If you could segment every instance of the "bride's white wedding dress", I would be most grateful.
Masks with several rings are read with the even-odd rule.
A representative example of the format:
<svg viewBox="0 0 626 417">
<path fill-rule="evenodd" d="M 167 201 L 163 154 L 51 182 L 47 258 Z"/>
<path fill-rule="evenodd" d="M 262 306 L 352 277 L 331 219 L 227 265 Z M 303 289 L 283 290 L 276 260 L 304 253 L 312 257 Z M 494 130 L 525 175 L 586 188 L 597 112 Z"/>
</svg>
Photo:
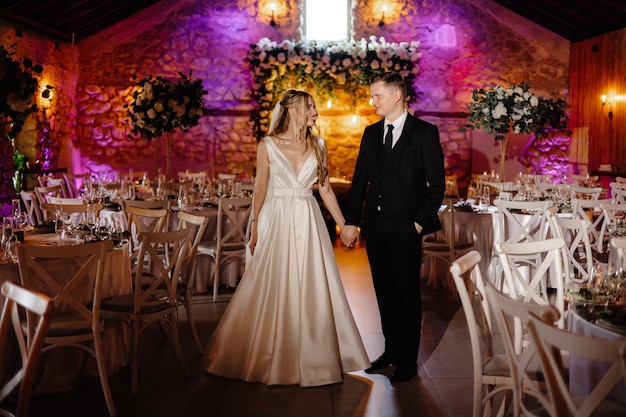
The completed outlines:
<svg viewBox="0 0 626 417">
<path fill-rule="evenodd" d="M 331 243 L 318 203 L 312 194 L 312 186 L 317 182 L 317 160 L 312 152 L 298 174 L 290 163 L 270 138 L 265 137 L 270 163 L 270 175 L 265 202 L 257 220 L 258 238 L 254 256 L 248 256 L 245 273 L 205 351 L 201 367 L 214 375 L 273 385 L 317 386 L 341 382 L 343 373 L 368 368 L 370 364 L 343 289 Z"/>
</svg>

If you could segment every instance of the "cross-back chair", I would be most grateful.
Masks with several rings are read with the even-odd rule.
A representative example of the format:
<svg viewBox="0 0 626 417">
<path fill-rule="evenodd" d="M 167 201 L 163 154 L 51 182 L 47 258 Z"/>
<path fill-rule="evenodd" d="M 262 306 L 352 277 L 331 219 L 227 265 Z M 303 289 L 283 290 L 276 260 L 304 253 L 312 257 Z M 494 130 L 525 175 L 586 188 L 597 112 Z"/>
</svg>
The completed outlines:
<svg viewBox="0 0 626 417">
<path fill-rule="evenodd" d="M 5 375 L 5 379 L 0 384 L 0 416 L 27 417 L 30 394 L 44 340 L 49 327 L 54 308 L 54 303 L 48 296 L 26 289 L 15 283 L 7 281 L 3 284 L 1 289 L 2 295 L 5 299 L 0 320 L 0 358 L 9 359 L 8 348 L 13 345 L 10 338 L 14 339 L 19 352 L 19 366 L 12 375 Z M 4 405 L 14 403 L 13 412 L 9 411 Z M 30 320 L 23 326 L 23 318 L 27 313 Z M 13 403 L 13 396 L 17 391 L 17 398 Z"/>
<path fill-rule="evenodd" d="M 589 236 L 591 245 L 594 252 L 594 259 L 598 259 L 605 249 L 604 236 L 602 230 L 604 219 L 604 214 L 601 207 L 602 204 L 611 204 L 613 200 L 609 199 L 586 200 L 584 199 L 572 199 L 571 204 L 573 213 L 572 218 L 575 219 L 585 219 L 590 221 L 591 225 L 589 228 Z"/>
<path fill-rule="evenodd" d="M 20 195 L 26 209 L 26 211 L 30 224 L 34 226 L 42 223 L 42 214 L 40 208 L 39 202 L 36 195 L 34 191 L 20 191 Z"/>
<path fill-rule="evenodd" d="M 38 201 L 40 205 L 48 202 L 48 197 L 62 197 L 61 190 L 61 186 L 56 185 L 54 186 L 45 186 L 35 187 L 34 190 Z"/>
<path fill-rule="evenodd" d="M 596 200 L 600 198 L 605 191 L 605 189 L 601 187 L 594 187 L 574 186 L 570 186 L 571 198 L 575 198 L 591 200 Z"/>
<path fill-rule="evenodd" d="M 552 213 L 547 210 L 552 206 L 552 202 L 548 200 L 540 201 L 529 201 L 505 200 L 497 199 L 493 201 L 497 208 L 496 223 L 494 225 L 494 243 L 509 243 L 530 242 L 546 239 L 549 226 L 546 215 Z M 493 281 L 499 289 L 503 288 L 504 283 L 501 263 L 495 248 L 492 254 L 492 263 Z"/>
<path fill-rule="evenodd" d="M 535 415 L 533 411 L 537 402 L 544 408 L 548 407 L 549 402 L 543 376 L 537 358 L 535 345 L 527 340 L 523 343 L 522 338 L 518 337 L 527 324 L 532 313 L 553 325 L 559 318 L 559 312 L 552 306 L 517 300 L 508 297 L 489 284 L 486 285 L 485 291 L 501 336 L 504 346 L 512 379 L 513 391 L 513 415 L 517 417 L 523 414 Z M 528 396 L 532 397 L 534 401 L 527 401 Z M 514 322 L 514 328 L 509 327 Z M 519 322 L 521 327 L 516 327 Z"/>
<path fill-rule="evenodd" d="M 244 262 L 247 241 L 246 234 L 248 222 L 252 208 L 252 197 L 244 197 L 240 198 L 218 198 L 217 230 L 215 240 L 201 242 L 198 246 L 198 253 L 210 256 L 214 261 L 215 267 L 213 275 L 213 302 L 217 301 L 220 271 L 222 265 L 229 261 Z"/>
<path fill-rule="evenodd" d="M 528 327 L 539 357 L 549 394 L 549 400 L 545 406 L 550 416 L 555 417 L 587 417 L 592 415 L 613 416 L 626 415 L 626 406 L 619 404 L 607 397 L 618 384 L 626 382 L 626 342 L 619 340 L 604 339 L 575 333 L 554 327 L 536 315 L 531 313 L 528 322 Z M 608 370 L 602 375 L 598 375 L 598 379 L 590 393 L 582 397 L 575 397 L 570 392 L 570 384 L 572 380 L 564 359 L 573 357 L 580 358 L 600 363 L 605 363 Z M 624 391 L 621 387 L 621 396 L 623 399 Z"/>
<path fill-rule="evenodd" d="M 511 298 L 522 300 L 526 302 L 547 305 L 551 304 L 548 292 L 548 285 L 551 275 L 555 278 L 551 281 L 556 285 L 556 294 L 554 298 L 554 305 L 561 316 L 558 323 L 560 327 L 564 327 L 565 306 L 564 301 L 564 276 L 569 275 L 569 265 L 563 259 L 563 254 L 566 247 L 564 239 L 559 238 L 554 238 L 541 241 L 516 243 L 496 243 L 495 246 L 503 268 L 507 292 Z M 519 331 L 516 336 L 522 337 Z"/>
<path fill-rule="evenodd" d="M 473 374 L 473 401 L 472 416 L 491 415 L 498 396 L 506 397 L 500 402 L 500 408 L 497 415 L 502 416 L 506 412 L 507 404 L 506 398 L 511 393 L 513 388 L 512 381 L 505 354 L 498 354 L 494 353 L 493 332 L 490 307 L 485 292 L 485 284 L 479 266 L 481 258 L 480 253 L 476 251 L 472 251 L 455 260 L 451 265 L 450 269 L 464 312 L 469 331 L 472 352 Z"/>
<path fill-rule="evenodd" d="M 187 319 L 194 342 L 199 351 L 203 353 L 204 347 L 200 341 L 195 321 L 193 315 L 193 302 L 192 298 L 196 273 L 196 262 L 197 248 L 202 240 L 209 221 L 209 217 L 195 215 L 181 211 L 178 214 L 178 230 L 190 228 L 194 230 L 192 237 L 188 240 L 188 247 L 183 262 L 186 268 L 181 271 L 177 285 L 177 299 L 185 308 L 187 312 Z"/>
<path fill-rule="evenodd" d="M 592 223 L 587 219 L 579 219 L 565 218 L 557 216 L 550 216 L 551 228 L 554 237 L 562 238 L 566 244 L 563 258 L 567 260 L 569 264 L 569 274 L 565 277 L 565 284 L 572 281 L 578 283 L 584 283 L 589 280 L 593 263 L 593 257 L 589 234 L 589 229 Z"/>
<path fill-rule="evenodd" d="M 65 173 L 64 177 L 66 181 L 67 187 L 69 193 L 69 197 L 76 198 L 80 196 L 83 186 L 85 182 L 90 180 L 91 176 L 91 173 L 74 174 L 70 173 Z"/>
<path fill-rule="evenodd" d="M 455 207 L 455 199 L 447 198 L 443 200 L 442 209 L 438 213 L 443 225 L 443 230 L 435 234 L 433 238 L 428 238 L 424 240 L 422 247 L 423 260 L 429 260 L 431 263 L 430 273 L 428 279 L 428 285 L 434 288 L 439 287 L 438 277 L 436 273 L 436 263 L 440 260 L 446 264 L 446 270 L 449 270 L 450 265 L 459 257 L 471 251 L 474 247 L 474 242 L 459 241 L 456 230 Z M 443 285 L 454 292 L 454 283 L 447 279 L 450 275 L 446 274 L 446 279 Z"/>
<path fill-rule="evenodd" d="M 100 309 L 102 281 L 106 251 L 112 248 L 112 241 L 102 241 L 77 245 L 42 246 L 34 245 L 18 245 L 17 251 L 20 276 L 23 285 L 28 288 L 46 294 L 54 301 L 55 311 L 45 338 L 42 353 L 61 347 L 71 347 L 81 349 L 95 357 L 101 385 L 110 416 L 117 415 L 109 385 L 102 342 L 102 334 L 104 330 L 104 324 Z"/>
<path fill-rule="evenodd" d="M 176 297 L 178 279 L 188 247 L 188 243 L 194 231 L 193 229 L 182 229 L 177 231 L 165 232 L 143 232 L 138 235 L 140 246 L 137 260 L 141 264 L 149 263 L 154 266 L 154 273 L 149 275 L 146 283 L 144 268 L 137 268 L 134 274 L 133 293 L 109 297 L 102 300 L 101 308 L 108 312 L 107 317 L 113 320 L 119 320 L 131 329 L 130 363 L 131 367 L 131 395 L 138 395 L 138 379 L 139 339 L 142 332 L 152 324 L 158 323 L 167 325 L 171 332 L 170 338 L 185 375 L 189 374 L 180 343 L 177 320 Z M 163 288 L 167 289 L 164 293 Z"/>
<path fill-rule="evenodd" d="M 137 257 L 139 253 L 140 245 L 139 234 L 145 232 L 161 232 L 165 229 L 168 218 L 169 209 L 157 209 L 143 208 L 131 206 L 126 206 L 125 210 L 127 217 L 128 230 L 131 234 L 131 238 L 129 239 L 131 263 L 133 264 L 137 261 Z"/>
</svg>

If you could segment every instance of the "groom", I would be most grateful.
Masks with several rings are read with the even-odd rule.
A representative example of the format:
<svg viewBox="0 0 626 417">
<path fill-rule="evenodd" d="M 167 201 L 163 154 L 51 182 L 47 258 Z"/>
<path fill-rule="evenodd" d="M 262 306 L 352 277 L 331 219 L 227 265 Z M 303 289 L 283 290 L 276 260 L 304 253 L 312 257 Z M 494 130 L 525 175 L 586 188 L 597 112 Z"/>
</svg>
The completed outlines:
<svg viewBox="0 0 626 417">
<path fill-rule="evenodd" d="M 437 213 L 442 201 L 445 189 L 444 160 L 437 127 L 409 114 L 405 108 L 407 88 L 403 77 L 393 71 L 371 77 L 370 92 L 376 112 L 383 119 L 365 128 L 354 172 L 345 215 L 345 226 L 341 233 L 342 244 L 350 247 L 360 238 L 357 226 L 361 223 L 381 318 L 386 350 L 365 372 L 370 373 L 397 365 L 391 379 L 392 383 L 407 381 L 417 374 L 417 363 L 421 329 L 421 306 L 420 277 L 422 236 L 441 229 Z"/>
</svg>

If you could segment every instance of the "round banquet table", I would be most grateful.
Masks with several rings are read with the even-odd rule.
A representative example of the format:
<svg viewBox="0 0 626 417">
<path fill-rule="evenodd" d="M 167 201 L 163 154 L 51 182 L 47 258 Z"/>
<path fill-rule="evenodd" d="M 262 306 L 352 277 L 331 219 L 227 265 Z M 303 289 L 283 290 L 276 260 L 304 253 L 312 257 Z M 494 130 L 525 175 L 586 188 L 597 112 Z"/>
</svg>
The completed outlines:
<svg viewBox="0 0 626 417">
<path fill-rule="evenodd" d="M 95 358 L 79 349 L 62 347 L 54 349 L 43 354 L 40 359 L 39 369 L 41 373 L 38 377 L 33 389 L 34 393 L 49 393 L 67 391 L 75 388 L 81 374 L 85 372 L 97 378 L 98 373 Z M 132 281 L 128 245 L 109 250 L 105 260 L 105 268 L 103 274 L 102 297 L 132 293 Z M 105 327 L 102 339 L 108 376 L 113 375 L 119 371 L 119 367 L 127 365 L 127 353 L 130 341 L 128 329 L 119 322 L 111 321 L 105 321 Z M 26 231 L 24 244 L 41 245 L 76 244 L 74 239 L 61 240 L 57 234 L 39 234 Z M 20 276 L 17 264 L 7 263 L 0 263 L 0 286 L 6 281 L 20 282 Z M 67 265 L 62 262 L 55 261 L 48 266 L 63 271 Z M 4 299 L 0 297 L 0 309 L 4 304 Z"/>
</svg>

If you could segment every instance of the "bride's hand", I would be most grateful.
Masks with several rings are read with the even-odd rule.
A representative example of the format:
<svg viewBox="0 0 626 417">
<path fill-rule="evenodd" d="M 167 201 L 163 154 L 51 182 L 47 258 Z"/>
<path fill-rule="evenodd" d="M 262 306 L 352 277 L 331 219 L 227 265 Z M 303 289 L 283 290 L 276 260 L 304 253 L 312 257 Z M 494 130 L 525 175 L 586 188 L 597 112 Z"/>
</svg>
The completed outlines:
<svg viewBox="0 0 626 417">
<path fill-rule="evenodd" d="M 249 242 L 249 244 L 248 244 L 251 255 L 254 255 L 254 251 L 256 246 L 258 236 L 256 230 L 255 230 L 253 231 L 252 231 Z"/>
</svg>

